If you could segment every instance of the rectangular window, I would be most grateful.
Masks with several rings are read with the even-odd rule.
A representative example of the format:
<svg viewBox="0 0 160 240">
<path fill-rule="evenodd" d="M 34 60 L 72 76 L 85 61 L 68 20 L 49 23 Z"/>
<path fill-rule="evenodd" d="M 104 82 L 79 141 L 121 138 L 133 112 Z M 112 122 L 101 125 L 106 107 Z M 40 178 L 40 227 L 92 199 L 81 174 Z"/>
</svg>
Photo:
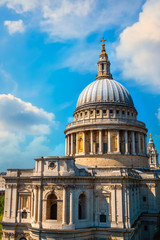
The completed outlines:
<svg viewBox="0 0 160 240">
<path fill-rule="evenodd" d="M 103 152 L 104 154 L 107 153 L 107 143 L 103 143 Z"/>
<path fill-rule="evenodd" d="M 105 214 L 101 214 L 100 217 L 100 222 L 106 222 L 106 215 Z"/>
<path fill-rule="evenodd" d="M 146 196 L 143 196 L 143 202 L 146 202 Z"/>
<path fill-rule="evenodd" d="M 99 114 L 99 110 L 97 110 L 96 113 Z"/>
<path fill-rule="evenodd" d="M 103 114 L 106 114 L 106 110 L 103 110 Z"/>
</svg>

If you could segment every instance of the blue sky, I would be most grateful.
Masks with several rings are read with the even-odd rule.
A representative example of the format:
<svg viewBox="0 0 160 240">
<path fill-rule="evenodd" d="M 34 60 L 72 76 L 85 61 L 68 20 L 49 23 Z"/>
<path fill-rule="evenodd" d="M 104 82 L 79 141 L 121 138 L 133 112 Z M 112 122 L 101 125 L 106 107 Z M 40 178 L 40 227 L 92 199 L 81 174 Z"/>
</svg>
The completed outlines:
<svg viewBox="0 0 160 240">
<path fill-rule="evenodd" d="M 72 115 L 75 109 L 78 96 L 85 87 L 94 80 L 97 72 L 97 63 L 101 49 L 100 41 L 104 36 L 107 40 L 106 47 L 111 63 L 111 70 L 113 77 L 127 88 L 131 95 L 138 113 L 138 119 L 146 123 L 147 129 L 151 132 L 157 148 L 160 153 L 160 69 L 159 65 L 160 61 L 160 0 L 120 0 L 102 0 L 58 0 L 0 0 L 0 125 L 0 171 L 4 171 L 8 168 L 30 168 L 34 166 L 34 156 L 64 155 L 64 133 L 65 127 L 72 119 Z"/>
</svg>

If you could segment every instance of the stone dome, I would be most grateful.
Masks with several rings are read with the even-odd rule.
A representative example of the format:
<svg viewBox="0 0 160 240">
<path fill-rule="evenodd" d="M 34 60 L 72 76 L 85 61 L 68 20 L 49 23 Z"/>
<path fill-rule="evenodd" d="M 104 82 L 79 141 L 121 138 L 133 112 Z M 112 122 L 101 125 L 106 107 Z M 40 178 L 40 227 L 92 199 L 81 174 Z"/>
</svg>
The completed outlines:
<svg viewBox="0 0 160 240">
<path fill-rule="evenodd" d="M 112 79 L 104 78 L 100 78 L 102 79 L 98 79 L 87 86 L 81 93 L 78 99 L 76 109 L 79 108 L 90 105 L 93 106 L 102 103 L 102 105 L 117 105 L 121 106 L 134 108 L 134 104 L 131 96 L 125 87 L 123 86 L 119 83 Z"/>
</svg>

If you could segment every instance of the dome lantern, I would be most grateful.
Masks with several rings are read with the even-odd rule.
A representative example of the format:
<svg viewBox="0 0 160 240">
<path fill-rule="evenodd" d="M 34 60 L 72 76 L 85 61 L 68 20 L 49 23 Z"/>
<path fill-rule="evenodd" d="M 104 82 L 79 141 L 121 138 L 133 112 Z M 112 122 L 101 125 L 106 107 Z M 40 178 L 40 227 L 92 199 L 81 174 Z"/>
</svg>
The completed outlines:
<svg viewBox="0 0 160 240">
<path fill-rule="evenodd" d="M 110 79 L 112 79 L 112 74 L 110 72 L 110 62 L 108 58 L 108 56 L 105 49 L 105 43 L 103 42 L 107 41 L 103 38 L 101 41 L 102 43 L 102 50 L 100 54 L 100 58 L 98 62 L 98 75 L 97 73 L 96 79 L 100 79 L 101 78 L 106 77 Z"/>
</svg>

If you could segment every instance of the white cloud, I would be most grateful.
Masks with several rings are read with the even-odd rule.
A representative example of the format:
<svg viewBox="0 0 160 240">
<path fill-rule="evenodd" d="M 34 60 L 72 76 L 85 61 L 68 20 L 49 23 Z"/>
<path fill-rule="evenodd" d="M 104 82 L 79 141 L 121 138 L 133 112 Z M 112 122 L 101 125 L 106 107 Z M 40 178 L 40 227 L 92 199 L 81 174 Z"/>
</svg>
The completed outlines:
<svg viewBox="0 0 160 240">
<path fill-rule="evenodd" d="M 29 143 L 28 142 L 24 136 L 16 135 L 12 133 L 6 133 L 0 132 L 0 166 L 1 166 L 0 170 L 2 171 L 6 171 L 6 169 L 11 168 L 30 168 L 34 167 L 34 159 L 35 157 L 48 156 L 54 156 L 63 155 L 64 153 L 64 144 L 60 144 L 56 145 L 53 149 L 48 146 L 49 144 L 48 139 L 44 136 L 39 136 L 33 137 Z"/>
<path fill-rule="evenodd" d="M 136 0 L 133 5 L 132 1 L 123 0 L 121 1 L 114 0 L 112 1 L 107 0 L 102 2 L 98 0 L 80 0 L 76 1 L 68 0 L 61 0 L 59 1 L 48 1 L 44 4 L 42 4 L 42 10 L 43 16 L 41 24 L 43 31 L 47 32 L 50 36 L 53 41 L 63 41 L 67 39 L 72 39 L 74 38 L 81 39 L 96 31 L 103 31 L 108 28 L 114 25 L 122 26 L 122 25 L 127 23 L 126 20 L 130 22 L 131 19 L 135 13 L 141 2 Z"/>
<path fill-rule="evenodd" d="M 123 0 L 119 1 L 115 0 L 110 1 L 110 0 L 101 1 L 97 0 L 79 0 L 75 1 L 71 0 L 34 0 L 30 1 L 22 0 L 0 0 L 0 5 L 5 5 L 20 14 L 28 12 L 31 12 L 30 17 L 30 22 L 33 17 L 33 24 L 30 26 L 36 25 L 40 25 L 43 31 L 48 33 L 52 41 L 62 41 L 70 39 L 81 39 L 96 31 L 100 32 L 110 28 L 115 25 L 121 27 L 126 25 L 132 22 L 143 1 L 144 0 Z"/>
<path fill-rule="evenodd" d="M 148 0 L 144 5 L 142 11 L 139 16 L 139 21 L 134 24 L 130 27 L 128 27 L 124 30 L 120 36 L 120 43 L 116 50 L 117 57 L 120 62 L 121 67 L 123 72 L 123 77 L 133 79 L 138 83 L 136 84 L 144 85 L 148 85 L 152 91 L 157 91 L 159 94 L 160 88 L 160 82 L 159 78 L 160 74 L 160 66 L 159 68 L 160 59 L 160 10 L 159 12 L 160 6 L 160 0 Z"/>
<path fill-rule="evenodd" d="M 0 153 L 0 161 L 1 171 L 7 168 L 29 168 L 33 167 L 33 159 L 37 156 L 56 155 L 63 154 L 64 150 L 64 144 L 59 144 L 52 149 L 48 146 L 50 143 L 48 139 L 44 134 L 49 134 L 52 126 L 56 127 L 57 123 L 53 120 L 55 118 L 53 113 L 49 113 L 41 109 L 34 106 L 30 103 L 22 101 L 21 99 L 9 94 L 8 95 L 2 94 L 0 97 Z"/>
<path fill-rule="evenodd" d="M 13 34 L 17 32 L 22 33 L 25 31 L 25 27 L 22 20 L 21 19 L 17 21 L 4 21 L 4 25 L 7 26 L 9 33 L 10 34 L 12 35 Z"/>
<path fill-rule="evenodd" d="M 38 5 L 38 0 L 0 0 L 0 5 L 2 5 L 6 4 L 7 7 L 16 11 L 17 13 L 21 13 L 26 12 L 32 10 L 34 10 Z"/>
<path fill-rule="evenodd" d="M 53 113 L 49 113 L 45 111 L 34 106 L 30 103 L 22 101 L 20 98 L 17 98 L 10 94 L 7 95 L 3 94 L 1 95 L 0 96 L 0 117 L 1 115 L 0 122 L 0 131 L 5 131 L 22 133 L 34 135 L 35 134 L 48 134 L 50 131 L 50 126 L 54 124 L 55 124 L 54 119 L 54 115 Z"/>
</svg>

